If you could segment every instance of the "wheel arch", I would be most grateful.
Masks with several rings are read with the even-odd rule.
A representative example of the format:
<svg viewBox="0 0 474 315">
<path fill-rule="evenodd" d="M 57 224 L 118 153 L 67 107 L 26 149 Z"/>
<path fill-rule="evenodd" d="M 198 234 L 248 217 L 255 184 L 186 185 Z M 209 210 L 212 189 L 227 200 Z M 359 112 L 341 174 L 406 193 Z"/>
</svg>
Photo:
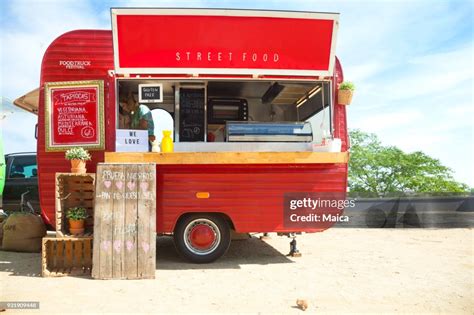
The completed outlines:
<svg viewBox="0 0 474 315">
<path fill-rule="evenodd" d="M 173 232 L 174 232 L 180 221 L 184 220 L 187 217 L 193 215 L 197 215 L 201 214 L 206 215 L 212 214 L 214 215 L 218 215 L 222 217 L 226 220 L 229 225 L 230 228 L 235 231 L 236 227 L 234 223 L 234 220 L 232 220 L 231 216 L 224 212 L 214 211 L 192 211 L 190 212 L 184 212 L 179 215 L 176 219 L 173 226 Z"/>
</svg>

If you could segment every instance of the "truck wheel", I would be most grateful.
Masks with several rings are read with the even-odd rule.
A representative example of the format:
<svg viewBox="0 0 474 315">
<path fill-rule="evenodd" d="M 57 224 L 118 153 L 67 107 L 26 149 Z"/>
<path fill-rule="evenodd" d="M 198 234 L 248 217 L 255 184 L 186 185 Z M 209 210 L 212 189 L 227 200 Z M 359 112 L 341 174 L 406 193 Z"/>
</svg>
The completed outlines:
<svg viewBox="0 0 474 315">
<path fill-rule="evenodd" d="M 224 255 L 228 249 L 230 244 L 230 229 L 228 223 L 220 215 L 204 214 L 193 214 L 179 221 L 174 232 L 174 240 L 175 246 L 179 254 L 190 261 L 196 263 L 208 263 L 214 261 Z"/>
</svg>

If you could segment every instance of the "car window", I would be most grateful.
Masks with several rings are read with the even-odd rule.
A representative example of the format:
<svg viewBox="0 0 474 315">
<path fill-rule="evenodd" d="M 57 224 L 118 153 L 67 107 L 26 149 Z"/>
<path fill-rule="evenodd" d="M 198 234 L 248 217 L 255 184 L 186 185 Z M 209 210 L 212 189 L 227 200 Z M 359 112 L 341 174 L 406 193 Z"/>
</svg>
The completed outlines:
<svg viewBox="0 0 474 315">
<path fill-rule="evenodd" d="M 21 156 L 17 157 L 14 157 L 12 162 L 10 166 L 9 178 L 30 178 L 37 177 L 37 168 L 36 157 L 32 156 Z"/>
</svg>

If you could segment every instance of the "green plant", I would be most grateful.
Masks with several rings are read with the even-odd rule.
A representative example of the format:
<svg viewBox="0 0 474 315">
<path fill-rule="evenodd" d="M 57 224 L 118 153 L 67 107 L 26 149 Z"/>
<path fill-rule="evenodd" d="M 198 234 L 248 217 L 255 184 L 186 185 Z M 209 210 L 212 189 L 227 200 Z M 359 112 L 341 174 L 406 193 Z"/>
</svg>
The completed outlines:
<svg viewBox="0 0 474 315">
<path fill-rule="evenodd" d="M 87 210 L 83 207 L 72 207 L 67 210 L 66 218 L 73 220 L 83 220 L 87 218 L 88 217 Z"/>
<path fill-rule="evenodd" d="M 350 131 L 351 153 L 349 164 L 349 192 L 354 193 L 359 193 L 365 196 L 376 197 L 399 193 L 427 193 L 431 194 L 448 193 L 464 193 L 469 191 L 468 186 L 455 180 L 451 169 L 445 166 L 438 160 L 427 155 L 420 151 L 406 153 L 397 147 L 384 145 L 375 134 L 364 132 L 356 129 Z"/>
<path fill-rule="evenodd" d="M 65 156 L 66 159 L 69 160 L 74 160 L 74 159 L 86 161 L 91 159 L 91 157 L 87 150 L 81 147 L 75 147 L 66 151 Z"/>
<path fill-rule="evenodd" d="M 354 92 L 355 88 L 355 86 L 352 82 L 348 81 L 346 81 L 342 82 L 339 86 L 339 90 L 349 90 L 353 92 Z"/>
</svg>

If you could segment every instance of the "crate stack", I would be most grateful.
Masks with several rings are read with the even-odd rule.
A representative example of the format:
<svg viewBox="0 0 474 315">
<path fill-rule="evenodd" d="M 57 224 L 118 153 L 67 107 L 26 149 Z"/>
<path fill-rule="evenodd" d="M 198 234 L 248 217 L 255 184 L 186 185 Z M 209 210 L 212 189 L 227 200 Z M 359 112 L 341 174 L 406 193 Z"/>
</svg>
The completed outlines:
<svg viewBox="0 0 474 315">
<path fill-rule="evenodd" d="M 92 268 L 92 254 L 94 218 L 95 178 L 95 174 L 91 173 L 80 174 L 72 173 L 56 173 L 55 197 L 56 229 L 56 237 L 47 237 L 43 238 L 42 251 L 42 275 L 45 277 L 75 275 L 90 275 Z M 85 224 L 85 230 L 83 234 L 79 235 L 72 235 L 69 231 L 68 221 L 66 217 L 66 212 L 69 208 L 78 206 L 86 208 L 88 215 Z"/>
</svg>

